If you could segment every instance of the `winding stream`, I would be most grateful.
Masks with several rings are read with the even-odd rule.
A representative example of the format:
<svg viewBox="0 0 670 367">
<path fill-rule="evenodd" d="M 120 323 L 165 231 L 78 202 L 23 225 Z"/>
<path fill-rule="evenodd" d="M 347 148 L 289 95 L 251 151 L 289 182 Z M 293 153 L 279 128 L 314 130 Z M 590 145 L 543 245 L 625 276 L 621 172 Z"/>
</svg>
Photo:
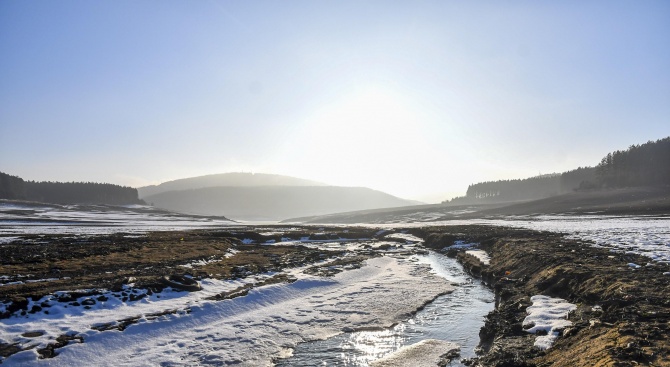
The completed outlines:
<svg viewBox="0 0 670 367">
<path fill-rule="evenodd" d="M 465 273 L 462 267 L 456 260 L 431 251 L 430 255 L 416 256 L 419 262 L 431 265 L 435 273 L 452 282 L 460 284 L 453 293 L 439 297 L 408 320 L 402 322 L 392 328 L 378 331 L 361 331 L 341 334 L 325 340 L 303 343 L 297 346 L 290 358 L 277 361 L 275 366 L 367 366 L 370 362 L 385 356 L 404 346 L 416 343 L 425 339 L 437 339 L 458 343 L 461 347 L 461 358 L 475 357 L 474 349 L 479 342 L 479 331 L 484 323 L 484 316 L 494 309 L 494 293 L 478 281 Z M 465 366 L 459 362 L 460 358 L 451 362 L 448 366 Z"/>
</svg>

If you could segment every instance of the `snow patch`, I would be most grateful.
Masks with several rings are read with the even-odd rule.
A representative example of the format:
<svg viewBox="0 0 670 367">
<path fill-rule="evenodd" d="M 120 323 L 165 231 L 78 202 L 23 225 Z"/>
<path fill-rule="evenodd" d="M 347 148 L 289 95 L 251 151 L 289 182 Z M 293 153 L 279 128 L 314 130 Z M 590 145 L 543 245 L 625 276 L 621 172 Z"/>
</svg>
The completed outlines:
<svg viewBox="0 0 670 367">
<path fill-rule="evenodd" d="M 476 249 L 474 250 L 466 250 L 465 253 L 473 256 L 477 258 L 481 263 L 485 265 L 489 265 L 490 263 L 490 256 L 483 250 Z"/>
<path fill-rule="evenodd" d="M 392 238 L 404 240 L 408 243 L 422 243 L 425 241 L 424 240 L 416 236 L 410 234 L 404 233 L 393 233 L 385 236 L 387 238 Z"/>
<path fill-rule="evenodd" d="M 526 309 L 528 316 L 524 319 L 522 324 L 525 330 L 530 333 L 536 334 L 540 332 L 546 333 L 546 335 L 537 336 L 535 340 L 534 346 L 540 349 L 545 350 L 550 348 L 559 336 L 563 329 L 572 325 L 572 322 L 567 320 L 569 313 L 577 308 L 576 304 L 572 304 L 563 299 L 550 297 L 541 295 L 536 295 L 530 298 L 533 304 Z"/>
</svg>

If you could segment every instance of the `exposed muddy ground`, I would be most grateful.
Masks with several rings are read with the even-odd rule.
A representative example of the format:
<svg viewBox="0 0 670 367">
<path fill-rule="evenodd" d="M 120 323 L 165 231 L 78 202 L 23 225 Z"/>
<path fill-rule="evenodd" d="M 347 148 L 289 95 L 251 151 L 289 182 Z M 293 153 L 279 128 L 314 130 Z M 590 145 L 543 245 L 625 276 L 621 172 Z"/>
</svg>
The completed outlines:
<svg viewBox="0 0 670 367">
<path fill-rule="evenodd" d="M 242 228 L 235 230 L 203 230 L 168 232 L 155 232 L 142 235 L 131 235 L 121 234 L 79 237 L 63 236 L 28 236 L 8 244 L 0 244 L 0 300 L 11 300 L 20 304 L 22 298 L 32 297 L 36 298 L 58 291 L 65 290 L 102 288 L 113 289 L 130 280 L 138 287 L 160 289 L 166 286 L 161 279 L 165 276 L 178 275 L 187 275 L 220 279 L 233 279 L 246 275 L 280 270 L 286 267 L 293 267 L 340 255 L 341 251 L 323 250 L 297 245 L 265 244 L 280 242 L 282 238 L 301 239 L 312 241 L 336 240 L 343 238 L 374 238 L 376 230 L 367 229 L 347 230 L 338 229 L 328 230 L 285 228 L 277 233 Z"/>
<path fill-rule="evenodd" d="M 448 252 L 459 259 L 470 272 L 480 277 L 495 289 L 497 309 L 489 315 L 480 335 L 482 339 L 482 354 L 478 360 L 468 361 L 473 366 L 670 366 L 670 297 L 670 264 L 656 263 L 638 255 L 619 253 L 564 238 L 561 234 L 473 225 L 464 226 L 413 228 L 411 233 L 426 239 L 426 247 L 442 250 L 458 241 L 475 242 L 491 256 L 490 266 L 485 265 L 473 256 L 454 250 Z M 232 229 L 149 233 L 145 235 L 112 235 L 79 237 L 57 236 L 32 236 L 7 244 L 0 244 L 0 301 L 7 305 L 5 314 L 37 312 L 26 308 L 27 300 L 65 290 L 121 289 L 124 283 L 132 282 L 134 286 L 156 292 L 169 285 L 166 279 L 184 277 L 230 279 L 287 268 L 315 264 L 309 271 L 329 277 L 332 267 L 319 268 L 318 261 L 341 256 L 342 251 L 322 249 L 305 245 L 311 241 L 374 238 L 380 234 L 374 229 L 354 228 L 274 227 L 265 228 L 241 227 Z M 552 348 L 543 351 L 532 346 L 536 335 L 527 333 L 522 326 L 531 297 L 538 294 L 562 298 L 577 305 L 577 310 L 569 315 L 572 326 L 564 330 Z M 354 267 L 367 257 L 376 256 L 386 248 L 370 246 L 370 250 L 347 260 L 337 260 L 338 265 Z M 18 352 L 18 345 L 2 344 L 0 354 L 6 356 Z M 306 240 L 304 244 L 271 244 L 288 238 Z M 248 289 L 240 289 L 230 294 L 221 294 L 221 299 L 243 295 Z M 42 353 L 47 358 L 55 349 L 72 341 L 59 340 L 60 344 Z M 272 279 L 268 281 L 290 282 L 290 279 Z M 74 300 L 78 292 L 71 292 Z"/>
<path fill-rule="evenodd" d="M 295 281 L 280 271 L 300 267 L 306 268 L 304 273 L 328 277 L 344 270 L 358 268 L 367 259 L 378 256 L 396 241 L 400 247 L 406 241 L 391 238 L 376 243 L 377 230 L 369 229 L 279 228 L 241 227 L 232 229 L 154 232 L 141 235 L 123 234 L 88 236 L 41 235 L 27 236 L 8 244 L 0 244 L 0 319 L 31 314 L 49 314 L 54 301 L 61 307 L 94 307 L 97 302 L 106 302 L 112 296 L 123 302 L 134 302 L 169 287 L 184 291 L 198 291 L 198 280 L 207 279 L 229 280 L 245 278 L 258 274 L 276 274 L 260 281 L 213 296 L 213 301 L 245 296 L 252 288 L 274 283 Z M 64 334 L 55 342 L 37 352 L 43 357 L 54 357 L 57 349 L 73 341 Z M 35 345 L 0 342 L 0 357 L 6 357 Z M 96 326 L 99 330 L 124 329 L 129 325 L 138 322 L 138 317 Z M 347 252 L 345 244 L 362 238 L 355 255 L 343 256 Z M 315 243 L 336 243 L 330 249 L 318 248 Z M 42 297 L 53 295 L 53 301 L 41 302 Z M 23 335 L 30 340 L 33 335 Z M 158 313 L 149 317 L 161 317 Z"/>
<path fill-rule="evenodd" d="M 638 255 L 612 252 L 608 249 L 598 248 L 572 240 L 567 240 L 560 234 L 475 226 L 430 228 L 416 232 L 428 238 L 427 246 L 441 249 L 457 240 L 478 242 L 491 256 L 490 266 L 484 265 L 478 260 L 462 251 L 452 251 L 470 272 L 479 276 L 495 289 L 497 309 L 489 315 L 485 326 L 481 331 L 483 354 L 473 365 L 488 366 L 670 366 L 670 287 L 669 264 L 651 263 L 649 259 Z M 536 335 L 527 333 L 522 326 L 530 300 L 535 294 L 561 298 L 577 305 L 577 310 L 569 315 L 572 326 L 564 330 L 551 349 L 542 351 L 532 346 Z"/>
</svg>

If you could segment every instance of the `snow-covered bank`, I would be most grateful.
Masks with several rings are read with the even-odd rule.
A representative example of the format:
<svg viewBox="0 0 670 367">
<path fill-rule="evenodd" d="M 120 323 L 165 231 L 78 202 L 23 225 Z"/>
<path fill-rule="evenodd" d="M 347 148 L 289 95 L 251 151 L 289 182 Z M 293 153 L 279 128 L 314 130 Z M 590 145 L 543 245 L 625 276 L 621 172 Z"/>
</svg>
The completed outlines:
<svg viewBox="0 0 670 367">
<path fill-rule="evenodd" d="M 545 350 L 550 348 L 559 336 L 563 329 L 572 325 L 571 321 L 567 320 L 569 313 L 577 308 L 576 304 L 572 304 L 563 299 L 540 295 L 531 296 L 532 305 L 527 308 L 528 315 L 523 321 L 522 325 L 527 332 L 535 334 L 541 332 L 545 335 L 540 335 L 536 337 L 534 345 L 540 349 Z"/>
<path fill-rule="evenodd" d="M 619 251 L 643 255 L 655 261 L 670 262 L 670 216 L 616 216 L 594 215 L 529 215 L 527 216 L 511 216 L 494 219 L 478 219 L 435 221 L 431 222 L 401 221 L 384 224 L 366 224 L 370 226 L 392 229 L 401 228 L 436 226 L 473 225 L 487 225 L 518 228 L 567 234 L 569 238 L 592 242 L 597 246 L 612 248 L 613 251 Z"/>
<path fill-rule="evenodd" d="M 369 259 L 362 268 L 343 272 L 329 278 L 311 276 L 294 269 L 290 273 L 299 280 L 290 284 L 277 284 L 254 289 L 246 296 L 224 301 L 207 301 L 204 296 L 240 285 L 203 281 L 203 291 L 190 293 L 173 293 L 173 297 L 148 297 L 129 306 L 124 303 L 108 308 L 80 309 L 77 314 L 66 313 L 7 319 L 0 322 L 0 339 L 13 343 L 24 331 L 41 331 L 45 340 L 63 334 L 83 336 L 85 343 L 70 345 L 57 351 L 61 354 L 52 359 L 37 360 L 37 351 L 31 350 L 18 353 L 3 361 L 8 365 L 48 365 L 52 366 L 103 365 L 113 361 L 115 365 L 224 365 L 234 363 L 245 366 L 271 366 L 271 359 L 285 354 L 299 342 L 328 337 L 345 330 L 375 327 L 387 327 L 401 320 L 437 296 L 453 289 L 445 279 L 431 273 L 428 266 L 409 261 L 387 257 Z M 115 330 L 99 331 L 90 328 L 102 323 L 119 321 L 129 315 L 139 317 L 139 323 L 129 326 L 123 333 Z M 153 319 L 145 316 L 167 309 L 185 310 Z"/>
</svg>

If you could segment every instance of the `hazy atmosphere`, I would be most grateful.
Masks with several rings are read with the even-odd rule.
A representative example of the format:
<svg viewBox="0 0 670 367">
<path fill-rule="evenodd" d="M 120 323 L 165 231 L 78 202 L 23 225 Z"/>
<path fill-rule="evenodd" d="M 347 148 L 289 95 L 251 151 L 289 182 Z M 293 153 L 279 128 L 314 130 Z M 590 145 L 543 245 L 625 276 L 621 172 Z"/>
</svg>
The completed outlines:
<svg viewBox="0 0 670 367">
<path fill-rule="evenodd" d="M 0 365 L 10 367 L 136 366 L 341 367 L 549 367 L 640 366 L 670 367 L 670 11 L 670 0 L 596 1 L 190 0 L 0 0 Z"/>
<path fill-rule="evenodd" d="M 526 177 L 597 164 L 605 153 L 669 135 L 670 108 L 670 3 L 666 1 L 461 2 L 451 1 L 250 1 L 94 1 L 1 1 L 0 12 L 0 170 L 29 180 L 96 181 L 136 187 L 187 177 L 226 172 L 260 172 L 287 175 L 343 186 L 365 186 L 407 199 L 435 202 L 466 193 L 467 185 L 482 181 Z"/>
</svg>

